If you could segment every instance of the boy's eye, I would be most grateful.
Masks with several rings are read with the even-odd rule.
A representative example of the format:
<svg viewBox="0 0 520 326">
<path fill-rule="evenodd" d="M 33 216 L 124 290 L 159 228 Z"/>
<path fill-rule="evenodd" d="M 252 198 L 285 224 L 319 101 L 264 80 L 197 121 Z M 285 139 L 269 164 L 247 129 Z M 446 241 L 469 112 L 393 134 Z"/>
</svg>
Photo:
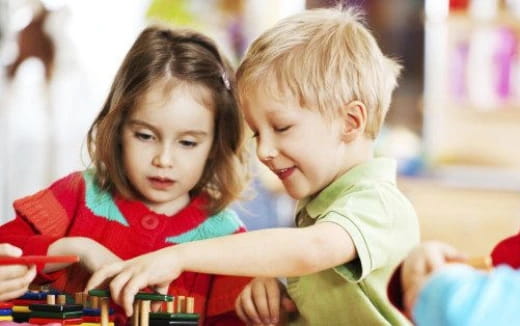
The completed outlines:
<svg viewBox="0 0 520 326">
<path fill-rule="evenodd" d="M 194 141 L 185 140 L 181 140 L 180 143 L 182 145 L 186 147 L 194 147 L 198 145 L 198 143 Z"/>
<path fill-rule="evenodd" d="M 146 141 L 153 140 L 154 138 L 154 136 L 150 134 L 141 132 L 135 132 L 134 135 L 136 138 L 141 140 Z"/>
</svg>

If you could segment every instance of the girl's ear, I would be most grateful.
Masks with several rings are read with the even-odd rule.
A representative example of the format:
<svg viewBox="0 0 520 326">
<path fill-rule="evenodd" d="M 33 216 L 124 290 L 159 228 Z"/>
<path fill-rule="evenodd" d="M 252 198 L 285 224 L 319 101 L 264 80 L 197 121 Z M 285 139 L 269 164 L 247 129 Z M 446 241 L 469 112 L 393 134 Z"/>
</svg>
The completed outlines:
<svg viewBox="0 0 520 326">
<path fill-rule="evenodd" d="M 341 116 L 343 125 L 342 136 L 343 141 L 348 143 L 356 139 L 364 134 L 366 126 L 367 120 L 367 110 L 365 106 L 362 102 L 355 100 L 345 105 L 341 110 Z"/>
</svg>

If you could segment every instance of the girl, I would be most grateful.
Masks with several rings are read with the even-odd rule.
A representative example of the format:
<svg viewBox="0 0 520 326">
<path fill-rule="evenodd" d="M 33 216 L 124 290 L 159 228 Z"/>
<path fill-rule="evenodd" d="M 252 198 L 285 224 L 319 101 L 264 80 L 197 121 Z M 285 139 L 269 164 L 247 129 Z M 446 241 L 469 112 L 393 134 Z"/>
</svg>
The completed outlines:
<svg viewBox="0 0 520 326">
<path fill-rule="evenodd" d="M 232 71 L 211 40 L 195 32 L 150 27 L 144 30 L 130 49 L 116 76 L 105 104 L 89 130 L 87 142 L 94 169 L 73 173 L 34 195 L 15 201 L 16 219 L 0 227 L 0 241 L 20 247 L 26 255 L 79 255 L 82 266 L 58 264 L 37 267 L 39 281 L 52 282 L 53 288 L 70 293 L 83 290 L 90 273 L 109 263 L 127 259 L 168 246 L 200 239 L 210 238 L 244 231 L 244 226 L 234 213 L 224 208 L 238 196 L 244 187 L 247 168 L 244 147 L 244 123 L 235 101 Z M 208 325 L 218 321 L 228 325 L 238 321 L 233 311 L 234 300 L 250 279 L 244 278 L 219 277 L 198 273 L 185 273 L 169 286 L 168 294 L 195 297 L 195 310 Z"/>
</svg>

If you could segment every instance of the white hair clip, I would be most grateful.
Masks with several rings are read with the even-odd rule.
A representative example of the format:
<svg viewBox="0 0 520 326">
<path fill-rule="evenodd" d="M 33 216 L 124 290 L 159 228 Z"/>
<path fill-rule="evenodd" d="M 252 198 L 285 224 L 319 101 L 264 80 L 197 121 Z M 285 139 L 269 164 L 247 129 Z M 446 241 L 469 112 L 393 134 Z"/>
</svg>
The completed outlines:
<svg viewBox="0 0 520 326">
<path fill-rule="evenodd" d="M 222 69 L 221 76 L 222 80 L 224 85 L 227 90 L 231 90 L 231 88 L 229 80 L 225 71 L 223 70 Z"/>
</svg>

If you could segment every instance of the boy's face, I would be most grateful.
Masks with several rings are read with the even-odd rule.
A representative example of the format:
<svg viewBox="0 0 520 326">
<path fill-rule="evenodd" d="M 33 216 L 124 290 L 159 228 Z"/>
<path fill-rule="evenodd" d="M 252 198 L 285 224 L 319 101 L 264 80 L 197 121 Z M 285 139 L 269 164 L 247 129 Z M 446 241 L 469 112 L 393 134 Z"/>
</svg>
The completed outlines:
<svg viewBox="0 0 520 326">
<path fill-rule="evenodd" d="M 254 134 L 257 146 L 257 155 L 261 162 L 265 165 L 279 177 L 289 195 L 296 199 L 300 199 L 315 194 L 332 182 L 335 178 L 344 173 L 344 162 L 346 146 L 341 137 L 342 124 L 338 118 L 330 122 L 318 112 L 302 108 L 292 96 L 287 96 L 284 103 L 277 102 L 257 91 L 253 96 L 249 97 L 243 108 L 244 114 L 247 122 Z"/>
<path fill-rule="evenodd" d="M 196 93 L 204 90 L 181 85 L 168 92 L 160 85 L 152 88 L 124 124 L 122 142 L 124 168 L 127 178 L 134 188 L 140 193 L 148 207 L 158 213 L 172 214 L 185 206 L 189 203 L 189 192 L 198 182 L 202 174 L 213 142 L 214 132 L 214 110 L 207 107 Z"/>
</svg>

